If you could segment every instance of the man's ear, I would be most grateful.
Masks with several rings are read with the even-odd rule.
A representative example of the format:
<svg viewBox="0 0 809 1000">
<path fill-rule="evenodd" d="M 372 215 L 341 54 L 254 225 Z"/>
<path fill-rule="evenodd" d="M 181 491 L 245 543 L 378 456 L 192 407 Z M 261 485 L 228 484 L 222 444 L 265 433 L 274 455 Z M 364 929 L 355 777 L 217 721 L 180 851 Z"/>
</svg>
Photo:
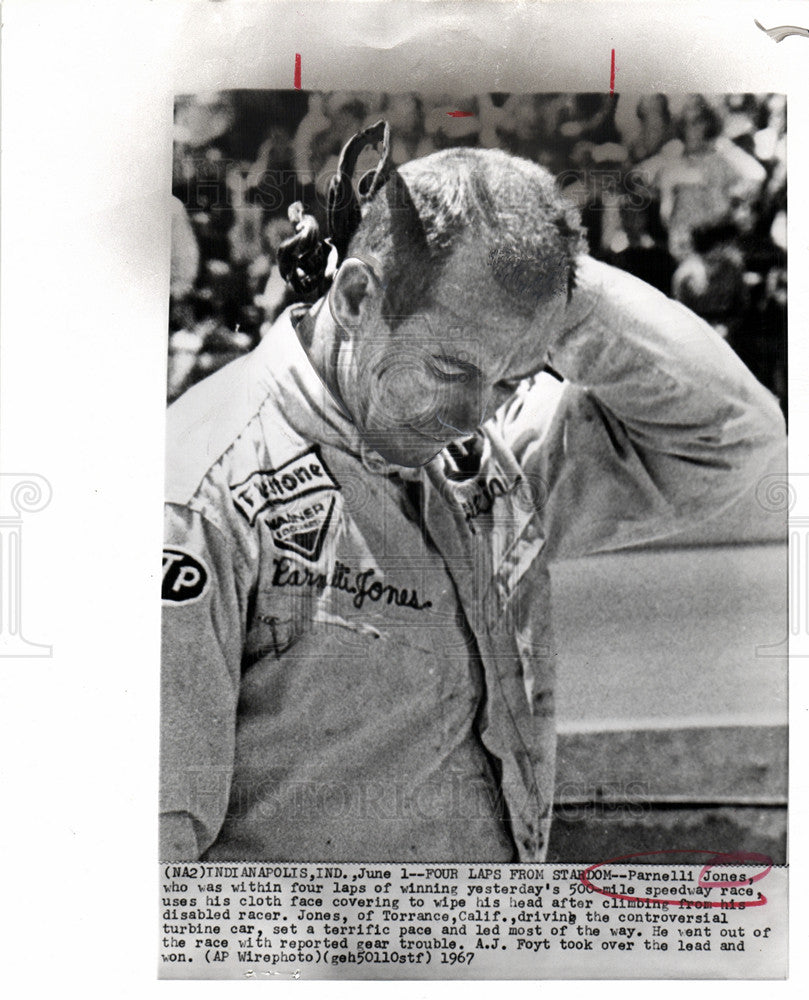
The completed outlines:
<svg viewBox="0 0 809 1000">
<path fill-rule="evenodd" d="M 343 262 L 336 273 L 329 296 L 329 303 L 333 318 L 340 328 L 349 334 L 364 321 L 377 316 L 381 310 L 383 290 L 377 266 L 370 261 L 351 256 Z"/>
</svg>

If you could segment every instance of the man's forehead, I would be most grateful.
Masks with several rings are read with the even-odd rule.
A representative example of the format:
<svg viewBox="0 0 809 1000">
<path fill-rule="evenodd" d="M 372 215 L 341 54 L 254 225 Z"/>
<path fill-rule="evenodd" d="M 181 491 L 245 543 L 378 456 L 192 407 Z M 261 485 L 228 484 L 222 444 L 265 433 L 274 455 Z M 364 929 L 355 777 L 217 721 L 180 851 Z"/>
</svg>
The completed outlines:
<svg viewBox="0 0 809 1000">
<path fill-rule="evenodd" d="M 452 256 L 436 278 L 425 306 L 424 314 L 430 337 L 456 354 L 458 349 L 465 349 L 468 355 L 467 360 L 485 369 L 496 363 L 501 367 L 507 364 L 511 375 L 515 363 L 521 372 L 531 370 L 540 359 L 543 338 L 541 333 L 563 305 L 564 295 L 538 304 L 531 312 L 495 281 L 484 251 L 470 252 L 464 248 Z"/>
<path fill-rule="evenodd" d="M 491 263 L 495 247 L 482 239 L 465 238 L 459 242 L 447 259 L 443 262 L 433 284 L 431 297 L 438 303 L 464 312 L 471 318 L 483 309 L 506 316 L 522 312 L 526 318 L 532 310 L 532 303 L 525 299 L 520 301 L 499 282 Z"/>
</svg>

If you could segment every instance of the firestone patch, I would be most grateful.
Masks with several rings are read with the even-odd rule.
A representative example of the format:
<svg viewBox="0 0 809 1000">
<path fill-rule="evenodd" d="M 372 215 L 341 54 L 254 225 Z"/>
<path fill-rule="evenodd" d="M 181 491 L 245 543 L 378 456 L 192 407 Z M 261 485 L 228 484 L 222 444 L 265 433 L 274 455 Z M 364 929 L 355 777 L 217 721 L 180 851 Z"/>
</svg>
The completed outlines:
<svg viewBox="0 0 809 1000">
<path fill-rule="evenodd" d="M 252 527 L 261 512 L 267 508 L 287 504 L 300 498 L 324 490 L 338 491 L 342 488 L 334 478 L 319 453 L 319 449 L 315 447 L 295 457 L 276 469 L 258 470 L 242 482 L 230 487 L 234 504 Z"/>
</svg>

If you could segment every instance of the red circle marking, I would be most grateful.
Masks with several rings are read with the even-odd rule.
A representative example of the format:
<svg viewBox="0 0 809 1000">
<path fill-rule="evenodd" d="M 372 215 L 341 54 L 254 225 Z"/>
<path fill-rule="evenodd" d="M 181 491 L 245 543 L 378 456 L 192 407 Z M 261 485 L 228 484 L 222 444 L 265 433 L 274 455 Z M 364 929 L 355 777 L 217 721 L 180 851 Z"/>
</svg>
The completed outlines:
<svg viewBox="0 0 809 1000">
<path fill-rule="evenodd" d="M 593 884 L 587 876 L 604 866 L 644 857 L 677 854 L 705 854 L 712 855 L 714 859 L 703 866 L 696 885 L 702 888 L 723 888 L 748 886 L 768 875 L 773 866 L 772 859 L 765 855 L 741 852 L 721 852 L 709 850 L 670 849 L 635 853 L 603 861 L 590 866 L 581 873 L 580 880 L 586 887 L 607 897 L 640 903 L 650 903 L 701 908 L 739 909 L 767 905 L 767 898 L 760 893 L 758 899 L 747 901 L 717 901 L 686 899 L 666 899 L 625 894 L 610 891 Z M 704 877 L 710 868 L 717 865 L 742 862 L 764 864 L 768 865 L 764 871 L 743 882 L 705 882 Z"/>
<path fill-rule="evenodd" d="M 704 887 L 726 888 L 752 884 L 764 878 L 773 868 L 772 860 L 769 856 L 754 852 L 733 852 L 721 855 L 717 860 L 708 863 L 702 868 L 698 880 L 698 885 Z M 744 882 L 732 881 L 720 881 L 716 880 L 704 881 L 707 872 L 717 864 L 744 864 L 751 864 L 767 865 L 763 871 Z"/>
</svg>

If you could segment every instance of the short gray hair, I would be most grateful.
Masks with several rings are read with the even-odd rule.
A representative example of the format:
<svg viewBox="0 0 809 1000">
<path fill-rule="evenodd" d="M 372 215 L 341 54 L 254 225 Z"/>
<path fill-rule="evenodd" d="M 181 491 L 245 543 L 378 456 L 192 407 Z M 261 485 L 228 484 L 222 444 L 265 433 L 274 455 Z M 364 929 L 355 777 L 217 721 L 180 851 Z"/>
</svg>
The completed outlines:
<svg viewBox="0 0 809 1000">
<path fill-rule="evenodd" d="M 498 150 L 454 147 L 408 163 L 394 172 L 378 193 L 363 209 L 363 218 L 349 244 L 348 256 L 370 255 L 381 262 L 385 273 L 385 315 L 394 326 L 422 305 L 455 246 L 465 237 L 480 240 L 489 248 L 488 259 L 495 280 L 513 298 L 516 311 L 532 312 L 539 303 L 562 291 L 570 293 L 575 285 L 577 257 L 588 250 L 577 208 L 563 196 L 551 174 L 540 165 Z"/>
</svg>

